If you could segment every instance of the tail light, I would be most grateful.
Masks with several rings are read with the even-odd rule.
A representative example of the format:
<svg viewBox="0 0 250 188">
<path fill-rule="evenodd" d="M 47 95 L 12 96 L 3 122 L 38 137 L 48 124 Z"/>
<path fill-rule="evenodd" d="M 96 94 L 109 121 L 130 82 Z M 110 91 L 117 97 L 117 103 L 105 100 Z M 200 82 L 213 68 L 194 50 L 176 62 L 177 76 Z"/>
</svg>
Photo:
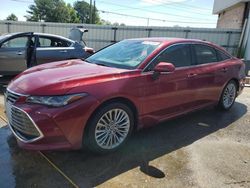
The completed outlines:
<svg viewBox="0 0 250 188">
<path fill-rule="evenodd" d="M 240 80 L 239 81 L 239 85 L 241 89 L 241 91 L 244 87 L 246 83 L 247 85 L 246 75 L 245 68 L 246 66 L 243 60 L 239 61 L 241 62 L 240 66 L 239 75 Z"/>
<path fill-rule="evenodd" d="M 246 73 L 245 70 L 246 66 L 244 62 L 241 60 L 240 71 L 239 72 L 240 78 L 245 78 L 246 77 Z"/>
</svg>

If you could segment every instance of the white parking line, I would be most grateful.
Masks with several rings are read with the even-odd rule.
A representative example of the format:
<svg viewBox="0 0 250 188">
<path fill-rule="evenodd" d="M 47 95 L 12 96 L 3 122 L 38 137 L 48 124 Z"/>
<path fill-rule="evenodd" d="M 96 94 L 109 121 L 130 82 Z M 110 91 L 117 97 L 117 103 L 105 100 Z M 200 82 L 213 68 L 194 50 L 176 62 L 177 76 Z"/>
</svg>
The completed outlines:
<svg viewBox="0 0 250 188">
<path fill-rule="evenodd" d="M 40 151 L 38 152 L 51 166 L 65 178 L 74 188 L 79 188 L 79 186 L 75 183 L 58 167 L 44 154 Z"/>
</svg>

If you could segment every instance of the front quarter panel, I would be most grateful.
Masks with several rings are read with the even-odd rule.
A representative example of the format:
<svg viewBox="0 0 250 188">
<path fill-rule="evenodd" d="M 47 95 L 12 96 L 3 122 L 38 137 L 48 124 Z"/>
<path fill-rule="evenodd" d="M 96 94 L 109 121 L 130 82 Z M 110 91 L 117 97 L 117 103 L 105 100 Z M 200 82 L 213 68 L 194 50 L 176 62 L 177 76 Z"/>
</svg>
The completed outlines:
<svg viewBox="0 0 250 188">
<path fill-rule="evenodd" d="M 119 77 L 115 76 L 111 78 L 103 78 L 100 80 L 94 80 L 87 82 L 81 84 L 83 85 L 79 85 L 70 90 L 68 93 L 80 93 L 85 92 L 94 97 L 98 100 L 100 104 L 104 103 L 104 102 L 115 98 L 119 98 L 121 97 L 130 100 L 137 108 L 139 115 L 141 111 L 141 109 L 140 98 L 143 97 L 144 89 L 145 77 L 141 75 L 141 70 L 137 70 L 127 73 L 121 73 Z"/>
</svg>

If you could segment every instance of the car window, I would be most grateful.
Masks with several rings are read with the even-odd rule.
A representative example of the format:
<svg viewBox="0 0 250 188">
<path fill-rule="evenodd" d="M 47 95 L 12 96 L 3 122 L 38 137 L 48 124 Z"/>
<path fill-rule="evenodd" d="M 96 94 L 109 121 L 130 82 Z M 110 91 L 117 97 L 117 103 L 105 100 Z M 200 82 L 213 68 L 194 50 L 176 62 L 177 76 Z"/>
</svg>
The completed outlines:
<svg viewBox="0 0 250 188">
<path fill-rule="evenodd" d="M 0 35 L 0 41 L 2 41 L 7 38 L 12 36 L 10 35 L 12 34 L 4 34 Z"/>
<path fill-rule="evenodd" d="M 38 48 L 39 47 L 68 47 L 72 44 L 70 42 L 60 39 L 61 38 L 49 37 L 39 36 Z"/>
<path fill-rule="evenodd" d="M 19 37 L 11 39 L 3 43 L 1 47 L 4 48 L 25 48 L 28 40 L 28 37 L 24 36 L 23 37 Z"/>
<path fill-rule="evenodd" d="M 150 70 L 152 70 L 154 66 L 161 62 L 166 62 L 171 63 L 177 67 L 184 67 L 192 65 L 191 52 L 190 48 L 188 44 L 179 44 L 168 48 L 154 60 L 153 65 L 152 64 Z"/>
<path fill-rule="evenodd" d="M 218 59 L 220 60 L 218 61 L 224 61 L 231 58 L 230 56 L 226 54 L 219 50 L 216 50 Z"/>
<path fill-rule="evenodd" d="M 213 49 L 213 48 L 206 45 L 196 44 L 195 43 L 194 48 L 196 59 L 197 64 L 204 64 L 209 63 L 216 62 L 218 61 L 217 56 L 215 49 Z"/>
</svg>

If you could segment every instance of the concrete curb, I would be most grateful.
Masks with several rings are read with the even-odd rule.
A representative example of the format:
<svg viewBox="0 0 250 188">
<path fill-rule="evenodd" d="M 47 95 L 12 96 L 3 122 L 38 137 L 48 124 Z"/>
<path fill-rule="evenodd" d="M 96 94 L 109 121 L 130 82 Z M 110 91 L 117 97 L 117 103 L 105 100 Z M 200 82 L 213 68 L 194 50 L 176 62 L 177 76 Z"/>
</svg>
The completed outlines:
<svg viewBox="0 0 250 188">
<path fill-rule="evenodd" d="M 250 77 L 246 77 L 245 84 L 245 86 L 248 86 L 249 88 L 250 84 Z"/>
</svg>

